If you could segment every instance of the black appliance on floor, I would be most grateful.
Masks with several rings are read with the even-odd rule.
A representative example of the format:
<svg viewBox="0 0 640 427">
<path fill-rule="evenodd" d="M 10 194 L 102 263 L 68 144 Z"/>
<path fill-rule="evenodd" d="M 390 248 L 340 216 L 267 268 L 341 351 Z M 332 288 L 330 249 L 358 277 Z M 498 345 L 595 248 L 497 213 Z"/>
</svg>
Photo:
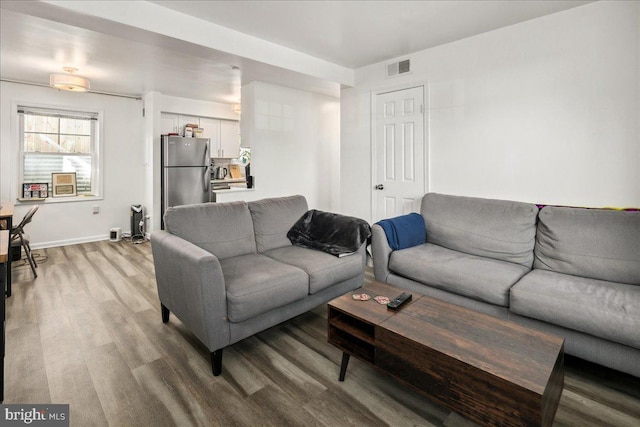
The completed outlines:
<svg viewBox="0 0 640 427">
<path fill-rule="evenodd" d="M 144 230 L 143 211 L 143 207 L 140 203 L 140 205 L 131 205 L 130 218 L 131 216 L 131 241 L 144 240 Z"/>
</svg>

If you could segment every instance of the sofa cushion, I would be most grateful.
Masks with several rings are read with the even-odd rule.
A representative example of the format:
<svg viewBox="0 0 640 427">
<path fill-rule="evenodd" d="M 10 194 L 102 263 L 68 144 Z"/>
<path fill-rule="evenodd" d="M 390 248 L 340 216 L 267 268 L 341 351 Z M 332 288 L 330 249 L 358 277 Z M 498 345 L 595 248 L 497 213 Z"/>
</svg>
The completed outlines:
<svg viewBox="0 0 640 427">
<path fill-rule="evenodd" d="M 421 213 L 424 218 L 427 232 L 427 242 L 469 254 L 515 263 L 531 268 L 533 261 L 533 251 L 535 240 L 537 211 L 537 205 L 519 202 L 445 195 L 434 193 L 428 193 L 422 198 Z"/>
<path fill-rule="evenodd" d="M 521 265 L 463 253 L 432 244 L 427 244 L 392 252 L 388 268 L 394 273 L 412 279 L 430 286 L 475 299 L 505 307 L 509 306 L 509 288 L 530 270 Z"/>
<path fill-rule="evenodd" d="M 309 276 L 308 294 L 313 294 L 342 281 L 355 277 L 363 272 L 363 256 L 357 253 L 352 255 L 341 257 L 337 257 L 326 253 L 322 251 L 294 246 L 288 246 L 280 248 L 274 249 L 264 252 L 264 255 L 299 268 L 305 271 Z"/>
<path fill-rule="evenodd" d="M 169 207 L 165 212 L 164 217 L 165 227 L 167 231 L 192 243 L 214 254 L 217 258 L 222 259 L 256 252 L 256 246 L 252 219 L 246 202 L 232 202 L 230 203 L 209 203 Z"/>
<path fill-rule="evenodd" d="M 533 270 L 517 283 L 511 290 L 511 302 L 510 311 L 520 315 L 544 321 L 631 346 L 640 349 L 640 287 L 636 286 L 574 276 L 543 270 Z"/>
<path fill-rule="evenodd" d="M 278 261 L 260 254 L 251 254 L 224 259 L 220 261 L 225 281 L 227 296 L 227 312 L 229 320 L 233 322 L 240 322 L 304 298 L 308 295 L 308 287 L 309 277 L 303 270 Z"/>
<path fill-rule="evenodd" d="M 540 211 L 535 252 L 535 268 L 542 269 L 589 278 L 631 284 L 640 285 L 640 212 L 596 209 L 564 208 L 547 206 Z"/>
<path fill-rule="evenodd" d="M 258 252 L 262 252 L 272 249 L 292 245 L 287 237 L 287 233 L 300 217 L 305 214 L 308 210 L 306 199 L 301 195 L 286 197 L 265 199 L 251 202 L 248 203 L 249 208 L 254 225 L 256 244 Z"/>
</svg>

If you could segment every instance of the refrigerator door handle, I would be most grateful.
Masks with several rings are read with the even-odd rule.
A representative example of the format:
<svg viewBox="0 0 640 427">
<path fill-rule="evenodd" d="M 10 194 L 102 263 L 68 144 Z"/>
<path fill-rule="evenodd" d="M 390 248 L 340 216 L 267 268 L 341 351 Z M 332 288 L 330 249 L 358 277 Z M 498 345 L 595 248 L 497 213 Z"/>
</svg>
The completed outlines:
<svg viewBox="0 0 640 427">
<path fill-rule="evenodd" d="M 205 200 L 211 201 L 210 183 L 211 177 L 211 160 L 209 155 L 209 151 L 210 141 L 207 141 L 204 148 L 204 155 L 203 162 L 206 167 L 204 168 L 203 181 L 203 190 L 207 195 Z"/>
<path fill-rule="evenodd" d="M 209 192 L 210 186 L 210 172 L 209 167 L 205 167 L 207 168 L 204 168 L 203 181 L 203 192 L 207 193 L 210 200 L 210 190 Z"/>
<path fill-rule="evenodd" d="M 169 201 L 168 174 L 168 168 L 164 167 L 163 166 L 162 174 L 163 172 L 162 189 L 162 204 L 163 204 L 162 208 L 162 212 L 161 216 L 163 215 L 166 210 L 168 206 Z"/>
<path fill-rule="evenodd" d="M 210 159 L 208 155 L 209 144 L 208 140 L 204 147 L 203 160 L 203 164 L 205 165 L 209 165 L 210 161 Z"/>
</svg>

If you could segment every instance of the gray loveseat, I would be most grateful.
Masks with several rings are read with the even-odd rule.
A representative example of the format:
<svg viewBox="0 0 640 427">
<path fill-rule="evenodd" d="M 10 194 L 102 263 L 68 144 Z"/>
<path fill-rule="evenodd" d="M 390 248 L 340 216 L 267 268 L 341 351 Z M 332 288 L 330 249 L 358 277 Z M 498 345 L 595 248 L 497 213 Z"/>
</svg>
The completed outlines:
<svg viewBox="0 0 640 427">
<path fill-rule="evenodd" d="M 365 244 L 354 255 L 338 257 L 319 251 L 291 245 L 286 233 L 308 209 L 304 196 L 292 196 L 251 202 L 211 203 L 168 208 L 164 216 L 165 230 L 152 233 L 151 240 L 158 292 L 161 305 L 163 322 L 168 322 L 170 313 L 174 313 L 210 351 L 213 374 L 220 375 L 223 348 L 302 313 L 360 286 L 363 282 L 366 258 Z"/>
<path fill-rule="evenodd" d="M 377 224 L 372 227 L 372 252 L 376 279 L 564 337 L 566 353 L 640 377 L 640 212 L 546 206 L 540 209 L 534 204 L 428 193 L 422 198 L 421 213 L 426 225 L 426 243 L 405 249 L 391 251 L 383 229 Z"/>
</svg>

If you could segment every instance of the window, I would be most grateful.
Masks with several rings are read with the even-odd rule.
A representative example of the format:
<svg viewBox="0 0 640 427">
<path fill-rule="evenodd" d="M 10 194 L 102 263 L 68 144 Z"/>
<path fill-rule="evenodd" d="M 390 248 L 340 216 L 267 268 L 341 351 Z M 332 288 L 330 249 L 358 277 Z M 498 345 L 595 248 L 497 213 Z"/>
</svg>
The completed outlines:
<svg viewBox="0 0 640 427">
<path fill-rule="evenodd" d="M 97 140 L 98 114 L 84 112 L 44 109 L 22 106 L 18 106 L 21 144 L 20 148 L 21 160 L 21 183 L 48 183 L 51 190 L 51 172 L 75 172 L 77 179 L 77 191 L 79 195 L 96 195 L 98 191 L 98 144 Z"/>
</svg>

